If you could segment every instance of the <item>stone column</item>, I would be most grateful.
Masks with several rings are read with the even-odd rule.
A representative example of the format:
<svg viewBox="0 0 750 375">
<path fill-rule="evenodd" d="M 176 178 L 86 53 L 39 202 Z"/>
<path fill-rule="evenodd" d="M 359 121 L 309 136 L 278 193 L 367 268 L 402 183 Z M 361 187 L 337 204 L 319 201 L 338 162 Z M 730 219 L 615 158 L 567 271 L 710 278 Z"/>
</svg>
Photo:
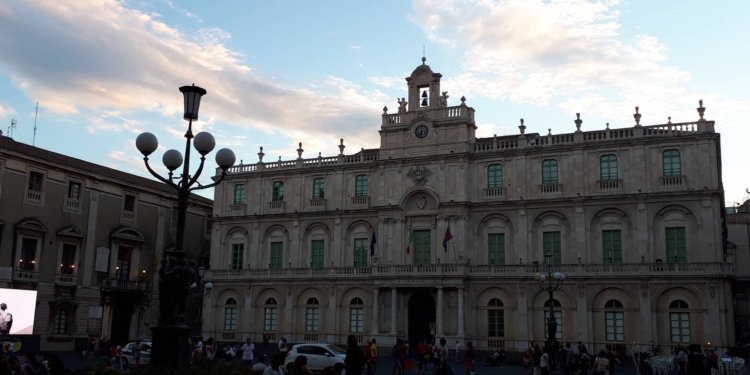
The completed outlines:
<svg viewBox="0 0 750 375">
<path fill-rule="evenodd" d="M 465 333 L 464 328 L 464 287 L 460 287 L 458 290 L 458 336 L 463 337 Z"/>
<path fill-rule="evenodd" d="M 443 287 L 437 287 L 437 292 L 438 299 L 437 297 L 436 326 L 436 336 L 443 337 L 443 322 L 442 318 L 443 302 Z"/>
<path fill-rule="evenodd" d="M 374 291 L 373 302 L 372 325 L 372 334 L 376 336 L 379 332 L 379 288 L 375 286 Z"/>
<path fill-rule="evenodd" d="M 397 336 L 397 288 L 393 287 L 391 291 L 392 302 L 391 303 L 391 330 L 390 334 L 395 336 L 396 334 Z"/>
</svg>

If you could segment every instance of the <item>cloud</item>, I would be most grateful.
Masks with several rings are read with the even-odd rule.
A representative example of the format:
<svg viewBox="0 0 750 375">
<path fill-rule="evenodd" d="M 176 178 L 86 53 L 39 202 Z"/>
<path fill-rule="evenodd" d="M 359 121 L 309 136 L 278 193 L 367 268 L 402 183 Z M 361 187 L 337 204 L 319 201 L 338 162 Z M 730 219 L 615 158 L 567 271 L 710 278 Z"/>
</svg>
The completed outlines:
<svg viewBox="0 0 750 375">
<path fill-rule="evenodd" d="M 0 103 L 0 118 L 5 118 L 16 114 L 16 111 L 9 105 Z"/>
<path fill-rule="evenodd" d="M 405 79 L 404 77 L 394 76 L 385 77 L 385 76 L 372 76 L 368 77 L 369 81 L 373 83 L 387 88 L 391 88 L 406 87 Z"/>
<path fill-rule="evenodd" d="M 353 50 L 362 50 L 362 47 L 358 45 L 352 45 L 350 48 Z"/>
<path fill-rule="evenodd" d="M 710 118 L 733 124 L 732 114 L 748 108 L 747 103 L 726 98 L 717 93 L 699 91 L 692 88 L 690 73 L 669 62 L 667 46 L 651 35 L 639 35 L 632 39 L 623 38 L 619 33 L 620 0 L 611 0 L 592 2 L 585 0 L 510 0 L 501 2 L 460 0 L 446 0 L 438 6 L 428 0 L 414 0 L 411 19 L 421 27 L 430 40 L 454 48 L 463 47 L 462 74 L 442 80 L 443 87 L 450 91 L 548 108 L 559 108 L 571 113 L 594 114 L 615 119 L 632 119 L 633 107 L 639 104 L 643 111 L 653 115 L 653 123 L 664 123 L 669 115 L 680 121 L 698 120 L 695 108 L 699 99 L 710 97 L 713 109 L 726 111 Z M 389 87 L 394 82 L 386 77 L 370 77 L 370 81 Z"/>
<path fill-rule="evenodd" d="M 257 75 L 243 60 L 243 53 L 225 46 L 231 35 L 222 29 L 205 28 L 193 34 L 188 34 L 159 20 L 158 16 L 129 8 L 123 3 L 112 0 L 59 2 L 10 0 L 10 6 L 0 13 L 0 49 L 15 52 L 0 55 L 0 66 L 10 73 L 11 83 L 29 96 L 43 102 L 47 110 L 58 114 L 75 115 L 116 112 L 123 118 L 148 111 L 179 119 L 182 109 L 182 98 L 176 87 L 194 83 L 209 90 L 201 106 L 201 120 L 211 117 L 213 121 L 231 124 L 235 127 L 260 129 L 270 134 L 285 136 L 299 140 L 313 137 L 334 150 L 339 137 L 345 133 L 364 146 L 377 142 L 378 115 L 386 97 L 377 90 L 368 90 L 336 77 L 323 77 L 312 91 L 307 84 L 298 86 Z M 91 124 L 89 131 L 113 131 L 118 122 L 103 118 Z M 32 41 L 37 48 L 27 48 Z"/>
<path fill-rule="evenodd" d="M 170 8 L 171 9 L 189 18 L 194 19 L 199 23 L 203 23 L 203 20 L 198 16 L 193 13 L 182 8 L 180 8 L 174 5 L 173 1 L 169 0 L 163 0 L 163 2 L 167 4 Z"/>
</svg>

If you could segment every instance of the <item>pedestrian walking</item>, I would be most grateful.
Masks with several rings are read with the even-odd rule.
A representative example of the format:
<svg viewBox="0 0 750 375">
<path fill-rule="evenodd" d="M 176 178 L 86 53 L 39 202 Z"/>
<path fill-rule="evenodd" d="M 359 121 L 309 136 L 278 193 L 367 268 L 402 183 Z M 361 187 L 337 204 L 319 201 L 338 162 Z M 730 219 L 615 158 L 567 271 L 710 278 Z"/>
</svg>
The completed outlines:
<svg viewBox="0 0 750 375">
<path fill-rule="evenodd" d="M 253 363 L 255 347 L 250 337 L 248 337 L 245 344 L 242 347 L 243 353 L 242 360 L 244 365 L 249 366 L 251 367 Z"/>
<path fill-rule="evenodd" d="M 345 363 L 345 368 L 347 375 L 361 375 L 362 368 L 365 367 L 366 361 L 365 355 L 359 347 L 355 336 L 350 334 L 347 338 L 347 345 Z"/>
</svg>

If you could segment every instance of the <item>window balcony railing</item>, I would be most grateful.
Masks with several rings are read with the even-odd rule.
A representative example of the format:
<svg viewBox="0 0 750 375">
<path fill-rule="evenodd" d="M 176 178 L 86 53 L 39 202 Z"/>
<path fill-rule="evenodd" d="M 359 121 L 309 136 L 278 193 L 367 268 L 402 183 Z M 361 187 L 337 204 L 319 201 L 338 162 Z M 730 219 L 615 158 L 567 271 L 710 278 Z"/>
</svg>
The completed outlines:
<svg viewBox="0 0 750 375">
<path fill-rule="evenodd" d="M 686 185 L 686 176 L 682 175 L 677 176 L 666 176 L 660 177 L 661 186 L 666 188 L 670 188 L 683 187 Z"/>
<path fill-rule="evenodd" d="M 505 194 L 504 188 L 502 187 L 496 187 L 492 188 L 485 188 L 484 191 L 484 195 L 485 199 L 499 199 L 504 198 Z"/>
<path fill-rule="evenodd" d="M 243 203 L 238 203 L 236 204 L 232 204 L 228 206 L 227 213 L 229 215 L 236 216 L 240 216 L 245 214 L 245 209 L 246 205 Z"/>
<path fill-rule="evenodd" d="M 77 285 L 77 275 L 56 273 L 55 278 L 55 285 L 69 286 L 73 286 Z"/>
<path fill-rule="evenodd" d="M 222 332 L 222 339 L 225 340 L 234 340 L 236 335 L 236 333 L 234 332 Z"/>
<path fill-rule="evenodd" d="M 262 334 L 264 338 L 271 342 L 275 342 L 276 340 L 276 332 L 263 332 L 263 334 Z"/>
<path fill-rule="evenodd" d="M 102 289 L 120 291 L 139 292 L 146 291 L 148 286 L 148 282 L 142 281 L 130 280 L 114 278 L 105 278 L 100 281 L 100 288 Z"/>
<path fill-rule="evenodd" d="M 316 211 L 325 210 L 326 208 L 326 199 L 324 198 L 314 198 L 309 200 L 309 208 L 312 210 Z"/>
<path fill-rule="evenodd" d="M 66 211 L 75 212 L 81 212 L 81 208 L 82 204 L 81 200 L 77 199 L 66 198 L 65 203 L 65 209 Z"/>
<path fill-rule="evenodd" d="M 542 194 L 552 194 L 561 193 L 561 189 L 562 185 L 558 183 L 554 183 L 556 184 L 543 184 L 539 185 L 539 192 Z"/>
<path fill-rule="evenodd" d="M 319 333 L 305 333 L 304 336 L 303 341 L 306 342 L 318 342 Z"/>
<path fill-rule="evenodd" d="M 598 190 L 605 191 L 620 190 L 622 185 L 622 180 L 618 179 L 610 179 L 606 180 L 601 180 L 597 181 L 597 184 Z"/>
<path fill-rule="evenodd" d="M 269 207 L 270 212 L 284 212 L 285 205 L 285 201 L 272 201 L 268 203 Z"/>
<path fill-rule="evenodd" d="M 134 211 L 131 211 L 123 210 L 122 215 L 122 219 L 125 220 L 130 221 L 134 221 L 135 215 Z"/>
<path fill-rule="evenodd" d="M 351 199 L 352 206 L 359 208 L 369 208 L 369 196 L 352 196 Z"/>
<path fill-rule="evenodd" d="M 13 274 L 13 281 L 26 282 L 31 282 L 36 283 L 39 279 L 39 271 L 29 271 L 17 269 L 14 269 Z"/>
<path fill-rule="evenodd" d="M 486 347 L 492 349 L 498 349 L 505 348 L 505 340 L 503 339 L 486 339 L 487 343 Z"/>
<path fill-rule="evenodd" d="M 29 190 L 26 197 L 27 201 L 37 203 L 41 203 L 42 201 L 42 197 L 43 193 L 38 191 Z"/>
</svg>

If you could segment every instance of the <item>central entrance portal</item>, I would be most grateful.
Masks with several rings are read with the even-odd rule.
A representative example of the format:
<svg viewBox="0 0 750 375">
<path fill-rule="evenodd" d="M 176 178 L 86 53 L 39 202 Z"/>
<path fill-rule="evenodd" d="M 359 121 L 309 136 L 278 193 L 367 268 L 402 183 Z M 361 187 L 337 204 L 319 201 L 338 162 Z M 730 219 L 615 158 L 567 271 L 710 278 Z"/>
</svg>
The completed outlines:
<svg viewBox="0 0 750 375">
<path fill-rule="evenodd" d="M 425 291 L 420 291 L 414 293 L 409 300 L 408 305 L 408 339 L 411 346 L 415 346 L 424 339 L 431 340 L 433 335 L 431 334 L 430 323 L 435 323 L 436 319 L 436 303 L 431 294 Z"/>
</svg>

